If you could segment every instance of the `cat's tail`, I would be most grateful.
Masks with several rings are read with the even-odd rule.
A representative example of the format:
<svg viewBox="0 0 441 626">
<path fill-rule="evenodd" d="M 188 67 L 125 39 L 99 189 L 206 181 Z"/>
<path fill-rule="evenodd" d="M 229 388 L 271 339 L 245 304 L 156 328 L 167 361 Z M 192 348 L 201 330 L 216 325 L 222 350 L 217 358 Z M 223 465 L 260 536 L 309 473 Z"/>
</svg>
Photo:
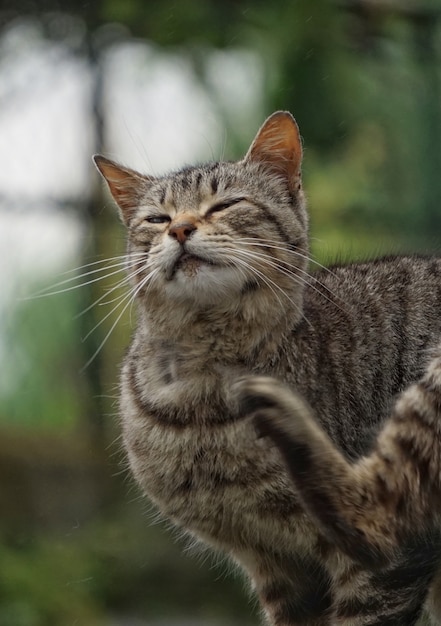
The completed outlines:
<svg viewBox="0 0 441 626">
<path fill-rule="evenodd" d="M 348 462 L 319 425 L 307 404 L 282 384 L 270 378 L 250 377 L 241 380 L 237 386 L 240 401 L 244 410 L 255 414 L 255 421 L 259 433 L 272 439 L 280 450 L 303 504 L 328 540 L 364 566 L 370 568 L 383 566 L 393 558 L 397 550 L 417 532 L 428 537 L 439 521 L 441 510 L 441 350 L 440 346 L 421 380 L 408 388 L 399 396 L 391 415 L 380 432 L 370 454 L 354 463 Z"/>
</svg>

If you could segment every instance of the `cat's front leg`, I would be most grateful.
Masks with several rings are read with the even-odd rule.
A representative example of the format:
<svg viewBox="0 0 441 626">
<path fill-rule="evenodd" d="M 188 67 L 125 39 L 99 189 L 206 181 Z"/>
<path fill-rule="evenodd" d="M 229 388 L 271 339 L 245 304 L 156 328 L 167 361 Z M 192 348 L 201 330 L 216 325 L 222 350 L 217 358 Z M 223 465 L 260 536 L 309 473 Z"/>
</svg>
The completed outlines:
<svg viewBox="0 0 441 626">
<path fill-rule="evenodd" d="M 253 413 L 258 434 L 271 438 L 280 450 L 303 504 L 328 539 L 353 558 L 370 567 L 382 564 L 388 551 L 383 538 L 377 543 L 375 529 L 370 532 L 356 519 L 361 508 L 369 507 L 374 504 L 369 502 L 370 494 L 366 491 L 353 465 L 349 464 L 317 422 L 306 402 L 283 384 L 269 377 L 245 377 L 236 383 L 235 388 L 243 413 Z"/>
<path fill-rule="evenodd" d="M 420 484 L 421 468 L 417 459 L 405 459 L 397 447 L 399 437 L 410 437 L 408 449 L 413 444 L 417 455 L 419 437 L 412 441 L 412 423 L 407 423 L 415 417 L 415 411 L 423 412 L 427 409 L 415 386 L 406 391 L 379 436 L 373 453 L 355 463 L 348 462 L 317 422 L 309 406 L 286 386 L 274 379 L 263 377 L 246 377 L 237 382 L 235 387 L 243 412 L 253 414 L 259 435 L 270 437 L 279 448 L 303 505 L 322 532 L 333 544 L 368 569 L 381 567 L 393 561 L 411 536 L 416 532 L 422 535 L 429 532 L 429 526 L 433 521 L 428 514 L 428 499 L 426 486 Z"/>
</svg>

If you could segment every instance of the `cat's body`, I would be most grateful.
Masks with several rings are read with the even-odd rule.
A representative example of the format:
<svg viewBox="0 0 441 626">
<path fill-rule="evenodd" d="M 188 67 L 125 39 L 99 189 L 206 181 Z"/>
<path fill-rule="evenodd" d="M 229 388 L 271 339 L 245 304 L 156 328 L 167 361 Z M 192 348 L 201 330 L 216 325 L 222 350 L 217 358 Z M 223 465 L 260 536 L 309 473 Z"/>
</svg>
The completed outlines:
<svg viewBox="0 0 441 626">
<path fill-rule="evenodd" d="M 270 624 L 276 626 L 345 624 L 408 625 L 416 623 L 441 558 L 441 542 L 436 531 L 436 508 L 413 528 L 416 517 L 384 495 L 384 484 L 376 484 L 380 505 L 370 507 L 373 495 L 351 483 L 351 468 L 363 463 L 392 407 L 396 395 L 422 376 L 441 335 L 441 260 L 409 257 L 335 268 L 310 275 L 307 271 L 307 218 L 300 183 L 301 149 L 295 124 L 289 114 L 279 113 L 268 119 L 243 161 L 188 169 L 161 179 L 148 179 L 101 158 L 97 160 L 129 228 L 129 265 L 139 302 L 139 324 L 123 367 L 121 397 L 124 439 L 133 473 L 159 510 L 187 533 L 228 554 L 248 573 Z M 309 408 L 277 381 L 282 381 L 308 401 L 324 431 L 309 414 Z M 348 469 L 348 480 L 338 492 L 339 471 Z M 299 429 L 291 429 L 283 421 L 290 412 Z M 431 441 L 439 462 L 441 444 Z M 370 546 L 380 535 L 385 537 L 385 544 Z M 433 591 L 431 610 L 436 613 L 436 595 Z M 354 517 L 349 509 L 353 490 Z M 266 436 L 257 436 L 256 423 Z"/>
</svg>

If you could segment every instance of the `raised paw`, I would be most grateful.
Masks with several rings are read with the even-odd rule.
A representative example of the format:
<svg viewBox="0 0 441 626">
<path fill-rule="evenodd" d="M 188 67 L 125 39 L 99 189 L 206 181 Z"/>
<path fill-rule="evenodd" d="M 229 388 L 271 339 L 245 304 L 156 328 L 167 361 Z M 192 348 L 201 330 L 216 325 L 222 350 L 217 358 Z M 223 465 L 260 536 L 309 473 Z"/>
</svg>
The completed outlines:
<svg viewBox="0 0 441 626">
<path fill-rule="evenodd" d="M 287 386 L 273 378 L 268 377 L 246 376 L 236 381 L 233 386 L 233 392 L 237 399 L 240 413 L 253 415 L 257 431 L 260 436 L 270 436 L 277 443 L 283 438 L 296 438 L 305 433 L 305 427 L 308 431 L 307 423 L 311 420 L 310 410 L 302 399 L 290 390 Z"/>
</svg>

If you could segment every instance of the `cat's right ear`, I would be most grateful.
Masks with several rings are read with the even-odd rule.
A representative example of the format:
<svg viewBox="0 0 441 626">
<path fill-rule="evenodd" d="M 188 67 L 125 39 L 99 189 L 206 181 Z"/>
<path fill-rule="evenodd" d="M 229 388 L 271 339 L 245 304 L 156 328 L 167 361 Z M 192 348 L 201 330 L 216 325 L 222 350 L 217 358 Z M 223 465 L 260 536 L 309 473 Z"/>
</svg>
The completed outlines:
<svg viewBox="0 0 441 626">
<path fill-rule="evenodd" d="M 150 179 L 128 168 L 126 168 L 100 155 L 94 155 L 93 159 L 96 166 L 106 181 L 110 191 L 120 210 L 120 214 L 124 223 L 128 226 L 139 205 L 143 190 Z"/>
<path fill-rule="evenodd" d="M 279 111 L 274 113 L 267 119 L 259 130 L 246 155 L 244 161 L 259 162 L 287 180 L 289 189 L 294 192 L 301 187 L 301 169 L 303 150 L 298 126 L 293 116 L 288 111 Z"/>
</svg>

